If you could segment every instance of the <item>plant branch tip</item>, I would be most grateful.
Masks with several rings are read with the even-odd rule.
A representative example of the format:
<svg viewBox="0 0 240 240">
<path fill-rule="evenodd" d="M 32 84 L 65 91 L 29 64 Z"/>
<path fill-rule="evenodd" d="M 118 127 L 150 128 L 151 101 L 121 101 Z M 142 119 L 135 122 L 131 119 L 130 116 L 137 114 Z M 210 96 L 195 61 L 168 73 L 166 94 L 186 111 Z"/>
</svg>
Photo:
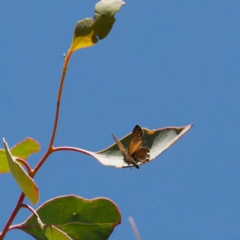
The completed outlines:
<svg viewBox="0 0 240 240">
<path fill-rule="evenodd" d="M 135 236 L 137 240 L 141 240 L 141 238 L 136 225 L 132 217 L 129 217 L 128 219 L 133 230 Z"/>
<path fill-rule="evenodd" d="M 23 159 L 16 157 L 16 161 L 24 165 L 26 168 L 28 172 L 28 175 L 31 176 L 33 172 L 29 164 Z"/>
<path fill-rule="evenodd" d="M 25 208 L 32 212 L 32 213 L 35 217 L 39 218 L 39 217 L 36 211 L 30 206 L 26 204 L 22 204 L 24 203 L 20 204 L 21 209 L 22 208 Z"/>
</svg>

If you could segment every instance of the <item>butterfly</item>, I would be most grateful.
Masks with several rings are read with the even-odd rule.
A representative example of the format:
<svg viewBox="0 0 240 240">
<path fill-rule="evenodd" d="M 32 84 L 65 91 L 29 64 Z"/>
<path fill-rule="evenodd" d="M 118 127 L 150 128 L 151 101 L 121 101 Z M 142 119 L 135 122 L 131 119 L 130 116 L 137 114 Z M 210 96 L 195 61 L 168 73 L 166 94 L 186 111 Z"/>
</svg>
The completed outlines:
<svg viewBox="0 0 240 240">
<path fill-rule="evenodd" d="M 128 164 L 133 164 L 138 170 L 139 168 L 138 162 L 144 163 L 147 161 L 149 161 L 150 156 L 150 152 L 149 148 L 145 147 L 142 147 L 143 143 L 141 140 L 144 134 L 142 128 L 138 125 L 136 125 L 133 130 L 130 140 L 129 146 L 128 147 L 128 151 L 124 148 L 123 144 L 115 137 L 113 133 L 112 134 L 112 135 L 122 154 L 125 162 Z"/>
</svg>

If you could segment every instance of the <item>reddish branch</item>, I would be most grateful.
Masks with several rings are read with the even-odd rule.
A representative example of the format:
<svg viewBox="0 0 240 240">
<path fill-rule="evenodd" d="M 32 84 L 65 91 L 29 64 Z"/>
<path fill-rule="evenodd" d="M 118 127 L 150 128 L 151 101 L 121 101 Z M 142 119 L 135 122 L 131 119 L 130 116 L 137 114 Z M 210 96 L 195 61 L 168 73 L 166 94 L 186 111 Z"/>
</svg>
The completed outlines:
<svg viewBox="0 0 240 240">
<path fill-rule="evenodd" d="M 53 145 L 57 129 L 59 116 L 60 109 L 60 105 L 63 87 L 64 81 L 66 75 L 68 64 L 68 63 L 73 52 L 74 51 L 69 51 L 67 55 L 64 60 L 64 62 L 61 79 L 57 97 L 57 103 L 55 117 L 52 134 L 49 145 L 48 149 L 39 162 L 33 170 L 30 169 L 31 175 L 32 179 L 48 157 L 54 150 Z M 22 204 L 25 197 L 25 193 L 21 193 L 21 194 L 17 203 L 3 230 L 0 234 L 0 240 L 2 240 L 5 236 L 11 224 L 18 212 L 21 207 L 21 206 L 25 206 Z M 18 161 L 21 161 L 27 168 L 29 172 L 28 163 L 27 165 L 22 162 L 22 161 L 18 159 Z"/>
</svg>

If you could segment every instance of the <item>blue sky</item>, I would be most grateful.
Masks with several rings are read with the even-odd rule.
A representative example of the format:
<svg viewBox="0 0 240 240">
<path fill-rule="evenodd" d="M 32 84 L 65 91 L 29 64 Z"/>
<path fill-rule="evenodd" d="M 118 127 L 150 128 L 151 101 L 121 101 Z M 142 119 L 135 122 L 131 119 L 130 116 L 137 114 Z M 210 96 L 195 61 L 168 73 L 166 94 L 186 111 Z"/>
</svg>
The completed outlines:
<svg viewBox="0 0 240 240">
<path fill-rule="evenodd" d="M 220 0 L 204 1 L 177 0 L 145 1 L 139 0 L 137 4 L 133 1 L 127 1 L 125 6 L 115 15 L 117 20 L 109 36 L 93 47 L 75 52 L 71 58 L 64 86 L 58 130 L 54 146 L 72 146 L 97 151 L 105 148 L 113 143 L 112 132 L 119 138 L 130 132 L 136 124 L 152 129 L 161 128 L 168 126 L 183 126 L 193 123 L 193 128 L 175 144 L 154 161 L 138 169 L 119 169 L 103 166 L 93 158 L 73 152 L 53 153 L 34 178 L 40 189 L 40 205 L 49 199 L 62 195 L 75 194 L 90 199 L 103 196 L 112 199 L 118 206 L 122 214 L 122 224 L 117 227 L 109 239 L 135 239 L 128 221 L 129 216 L 133 217 L 143 239 L 158 239 L 165 240 L 240 239 L 239 173 L 240 165 L 239 143 L 238 134 L 240 130 L 239 98 L 240 58 L 239 1 L 228 1 Z M 5 138 L 10 147 L 22 140 L 27 136 L 36 139 L 41 145 L 41 152 L 32 156 L 28 161 L 33 168 L 46 150 L 51 133 L 55 111 L 57 93 L 63 62 L 62 54 L 66 53 L 71 43 L 74 27 L 77 21 L 86 17 L 92 17 L 95 1 L 61 1 L 41 1 L 2 1 L 0 10 L 1 50 L 0 67 L 1 77 L 0 100 L 1 117 L 0 122 L 0 135 Z M 17 201 L 20 191 L 10 174 L 0 175 L 0 201 L 1 209 L 0 228 L 2 229 Z M 31 237 L 15 229 L 7 234 L 6 239 L 32 239 Z M 26 210 L 22 210 L 15 220 L 15 224 L 23 221 L 31 214 Z"/>
</svg>

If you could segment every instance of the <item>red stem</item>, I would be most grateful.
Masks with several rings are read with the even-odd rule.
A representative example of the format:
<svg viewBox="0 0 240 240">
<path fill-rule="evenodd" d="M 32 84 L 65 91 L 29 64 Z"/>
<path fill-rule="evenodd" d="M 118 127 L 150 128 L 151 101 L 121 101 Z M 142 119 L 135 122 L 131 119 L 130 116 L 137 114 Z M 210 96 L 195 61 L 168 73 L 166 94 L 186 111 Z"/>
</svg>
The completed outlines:
<svg viewBox="0 0 240 240">
<path fill-rule="evenodd" d="M 39 169 L 43 164 L 47 158 L 53 151 L 53 143 L 55 138 L 58 122 L 59 115 L 60 109 L 60 105 L 62 93 L 63 86 L 66 73 L 68 65 L 69 60 L 73 52 L 74 51 L 69 51 L 65 59 L 63 68 L 62 73 L 62 77 L 61 77 L 59 89 L 57 97 L 57 105 L 56 109 L 54 125 L 51 138 L 48 149 L 45 154 L 34 169 L 33 170 L 33 178 Z"/>
<path fill-rule="evenodd" d="M 69 151 L 73 151 L 78 152 L 91 156 L 91 154 L 90 154 L 84 150 L 80 149 L 81 148 L 70 147 L 64 146 L 66 147 L 59 147 L 53 148 L 53 152 L 61 151 L 65 150 L 64 151 L 68 150 Z"/>
<path fill-rule="evenodd" d="M 26 208 L 31 211 L 36 218 L 40 218 L 39 217 L 36 211 L 30 206 L 26 204 L 21 204 L 20 207 L 25 208 Z"/>
<path fill-rule="evenodd" d="M 28 163 L 24 160 L 18 157 L 16 157 L 16 161 L 20 162 L 21 163 L 25 166 L 28 172 L 28 175 L 31 176 L 32 175 L 32 171 L 31 168 Z"/>
<path fill-rule="evenodd" d="M 20 209 L 21 204 L 23 201 L 25 197 L 25 195 L 26 194 L 22 193 L 21 194 L 18 201 L 16 206 L 7 222 L 0 236 L 0 240 L 2 240 L 6 234 L 12 222 L 17 214 L 19 209 Z"/>
<path fill-rule="evenodd" d="M 32 179 L 43 164 L 47 158 L 53 151 L 53 145 L 56 133 L 60 109 L 60 105 L 64 81 L 67 69 L 69 60 L 73 52 L 71 49 L 68 52 L 67 56 L 65 57 L 60 84 L 58 93 L 57 98 L 57 104 L 54 123 L 52 134 L 50 141 L 49 146 L 46 152 L 42 158 L 36 166 L 31 172 Z M 11 224 L 18 212 L 25 197 L 25 194 L 23 193 L 22 192 L 17 203 L 14 209 L 5 226 L 3 230 L 0 234 L 0 240 L 2 240 L 5 236 Z"/>
</svg>

